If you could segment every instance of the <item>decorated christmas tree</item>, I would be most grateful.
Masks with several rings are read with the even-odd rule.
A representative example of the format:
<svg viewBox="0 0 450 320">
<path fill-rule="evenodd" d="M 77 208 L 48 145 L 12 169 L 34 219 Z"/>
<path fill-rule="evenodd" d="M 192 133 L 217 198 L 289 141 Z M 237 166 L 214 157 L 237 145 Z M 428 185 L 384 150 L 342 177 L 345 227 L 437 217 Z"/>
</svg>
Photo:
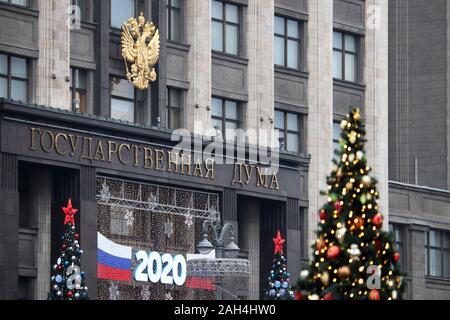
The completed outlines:
<svg viewBox="0 0 450 320">
<path fill-rule="evenodd" d="M 65 215 L 64 225 L 65 229 L 64 237 L 62 235 L 61 253 L 56 263 L 53 267 L 53 275 L 51 279 L 52 288 L 48 298 L 50 300 L 85 300 L 89 299 L 88 294 L 88 289 L 85 285 L 85 273 L 80 270 L 80 258 L 83 252 L 80 248 L 79 241 L 79 236 L 76 232 L 74 216 L 79 210 L 72 207 L 71 199 L 69 199 L 67 206 L 62 208 L 62 210 Z"/>
<path fill-rule="evenodd" d="M 273 262 L 272 269 L 270 273 L 269 280 L 269 288 L 266 294 L 268 298 L 272 300 L 287 299 L 294 296 L 290 286 L 289 281 L 290 274 L 287 270 L 287 260 L 284 256 L 283 247 L 285 240 L 281 236 L 280 230 L 279 232 L 278 230 L 277 237 L 273 239 L 275 246 Z"/>
<path fill-rule="evenodd" d="M 301 271 L 295 294 L 296 300 L 342 300 L 346 299 L 363 300 L 394 300 L 401 299 L 404 288 L 401 274 L 399 270 L 399 254 L 395 250 L 393 243 L 392 235 L 382 230 L 383 224 L 383 218 L 378 205 L 379 194 L 376 188 L 376 179 L 370 176 L 371 169 L 367 164 L 367 160 L 364 148 L 365 142 L 365 130 L 359 109 L 354 109 L 341 124 L 340 150 L 335 150 L 340 157 L 334 163 L 331 176 L 327 179 L 328 187 L 328 201 L 320 211 L 320 220 L 317 235 L 317 239 L 313 246 L 313 259 L 309 267 Z"/>
</svg>

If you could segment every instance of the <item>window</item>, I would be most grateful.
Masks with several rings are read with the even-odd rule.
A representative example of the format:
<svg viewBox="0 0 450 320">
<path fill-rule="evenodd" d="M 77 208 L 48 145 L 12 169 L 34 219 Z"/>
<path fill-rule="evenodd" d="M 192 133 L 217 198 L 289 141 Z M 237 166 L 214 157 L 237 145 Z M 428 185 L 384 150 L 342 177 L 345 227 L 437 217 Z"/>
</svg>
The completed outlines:
<svg viewBox="0 0 450 320">
<path fill-rule="evenodd" d="M 212 50 L 215 51 L 223 52 L 234 55 L 239 55 L 239 39 L 240 25 L 239 8 L 238 6 L 213 0 L 212 3 Z"/>
<path fill-rule="evenodd" d="M 214 128 L 222 133 L 222 135 L 226 141 L 235 141 L 236 135 L 236 131 L 240 126 L 240 117 L 239 106 L 238 102 L 221 99 L 217 98 L 212 98 L 212 122 Z"/>
<path fill-rule="evenodd" d="M 275 110 L 275 130 L 277 130 L 279 134 L 280 144 L 280 148 L 290 152 L 299 153 L 300 151 L 300 117 L 298 114 Z"/>
<path fill-rule="evenodd" d="M 395 246 L 396 251 L 400 254 L 400 260 L 399 262 L 403 269 L 405 268 L 405 244 L 404 227 L 400 225 L 396 224 L 389 224 L 389 231 L 393 233 L 394 236 Z"/>
<path fill-rule="evenodd" d="M 179 129 L 181 126 L 181 108 L 182 110 L 181 103 L 181 90 L 169 87 L 167 89 L 167 107 L 166 111 L 167 127 L 173 130 Z"/>
<path fill-rule="evenodd" d="M 339 122 L 333 122 L 333 151 L 334 159 L 337 161 L 339 161 L 339 156 L 334 152 L 339 151 L 339 153 L 341 149 L 340 144 L 341 129 L 340 124 Z"/>
<path fill-rule="evenodd" d="M 26 59 L 8 55 L 0 54 L 0 97 L 27 102 L 28 98 L 28 64 Z"/>
<path fill-rule="evenodd" d="M 70 88 L 72 100 L 72 105 L 73 111 L 78 111 L 86 114 L 86 90 L 87 84 L 86 86 L 87 80 L 86 71 L 79 69 L 71 68 Z"/>
<path fill-rule="evenodd" d="M 307 223 L 307 211 L 308 209 L 304 207 L 300 207 L 299 210 L 299 225 L 298 229 L 300 230 L 300 238 L 301 244 L 300 242 L 301 254 L 301 259 L 304 260 L 308 260 L 308 253 L 307 255 L 308 250 Z"/>
<path fill-rule="evenodd" d="M 167 34 L 168 40 L 179 42 L 181 41 L 181 0 L 166 0 L 167 28 Z"/>
<path fill-rule="evenodd" d="M 357 40 L 355 36 L 334 31 L 333 36 L 333 78 L 338 79 L 355 82 L 356 81 L 357 67 Z"/>
<path fill-rule="evenodd" d="M 23 6 L 29 6 L 29 4 L 28 0 L 0 0 L 0 2 L 6 2 L 12 4 Z"/>
<path fill-rule="evenodd" d="M 135 91 L 133 86 L 130 82 L 125 79 L 113 78 L 112 82 L 111 101 L 111 118 L 130 122 L 134 122 L 135 116 L 134 110 L 135 108 Z"/>
<path fill-rule="evenodd" d="M 124 23 L 130 18 L 135 16 L 135 0 L 111 0 L 111 27 L 120 29 Z"/>
<path fill-rule="evenodd" d="M 297 21 L 285 18 L 279 16 L 275 16 L 274 52 L 274 60 L 276 65 L 278 65 L 294 69 L 299 69 L 300 65 L 300 23 Z"/>
<path fill-rule="evenodd" d="M 72 5 L 77 6 L 79 7 L 81 16 L 80 15 L 80 20 L 82 21 L 86 21 L 87 19 L 87 11 L 86 0 L 72 0 Z"/>
<path fill-rule="evenodd" d="M 430 230 L 427 234 L 426 240 L 427 264 L 427 275 L 435 277 L 450 278 L 450 232 L 439 231 L 435 230 Z"/>
</svg>

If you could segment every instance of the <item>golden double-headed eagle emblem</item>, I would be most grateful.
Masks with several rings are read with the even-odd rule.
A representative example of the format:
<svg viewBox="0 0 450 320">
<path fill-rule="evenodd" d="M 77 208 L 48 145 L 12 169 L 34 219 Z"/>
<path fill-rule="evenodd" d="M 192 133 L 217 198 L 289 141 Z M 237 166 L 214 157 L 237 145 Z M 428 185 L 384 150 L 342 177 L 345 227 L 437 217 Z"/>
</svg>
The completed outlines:
<svg viewBox="0 0 450 320">
<path fill-rule="evenodd" d="M 153 22 L 146 22 L 142 12 L 138 18 L 130 18 L 122 27 L 122 34 L 121 38 L 122 50 L 122 56 L 126 65 L 127 79 L 137 88 L 143 90 L 148 88 L 150 83 L 156 81 L 157 75 L 154 67 L 159 60 L 160 50 L 160 41 L 159 32 L 156 28 Z"/>
</svg>

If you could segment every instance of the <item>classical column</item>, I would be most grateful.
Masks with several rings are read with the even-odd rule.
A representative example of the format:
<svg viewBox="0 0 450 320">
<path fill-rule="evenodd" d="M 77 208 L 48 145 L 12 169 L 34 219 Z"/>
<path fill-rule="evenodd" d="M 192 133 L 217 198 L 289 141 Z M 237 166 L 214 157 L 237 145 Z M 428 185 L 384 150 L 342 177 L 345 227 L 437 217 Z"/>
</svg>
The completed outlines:
<svg viewBox="0 0 450 320">
<path fill-rule="evenodd" d="M 80 212 L 79 210 L 80 225 L 78 230 L 80 230 L 80 243 L 83 254 L 81 258 L 81 267 L 87 276 L 86 285 L 88 286 L 90 299 L 97 299 L 98 294 L 97 269 L 97 234 L 98 228 L 97 215 L 98 213 L 96 197 L 96 170 L 94 167 L 82 166 L 80 172 Z"/>
<path fill-rule="evenodd" d="M 39 58 L 37 62 L 36 89 L 36 98 L 35 102 L 39 104 L 64 109 L 70 109 L 69 75 L 70 73 L 70 32 L 67 20 L 67 10 L 71 2 L 68 0 L 47 0 L 45 1 L 38 1 L 39 19 L 39 37 L 38 41 L 39 49 Z"/>
<path fill-rule="evenodd" d="M 318 222 L 318 210 L 325 203 L 326 198 L 320 195 L 320 190 L 327 190 L 326 177 L 331 173 L 332 145 L 333 88 L 332 63 L 332 42 L 333 20 L 333 1 L 311 0 L 309 3 L 309 20 L 307 24 L 309 38 L 308 63 L 309 78 L 308 81 L 308 103 L 309 107 L 308 122 L 308 135 L 307 152 L 312 156 L 309 172 L 309 198 L 310 204 L 309 211 L 308 228 L 309 242 L 313 241 Z"/>
<path fill-rule="evenodd" d="M 274 119 L 274 64 L 273 60 L 274 0 L 249 0 L 248 4 L 246 17 L 247 21 L 246 33 L 246 53 L 249 60 L 248 69 L 248 100 L 245 119 L 246 128 L 263 129 L 267 130 L 268 136 L 273 128 L 273 124 L 271 124 L 269 119 Z M 249 142 L 253 144 L 271 145 L 271 141 L 265 139 L 265 136 L 249 136 Z"/>
<path fill-rule="evenodd" d="M 261 235 L 260 220 L 261 210 L 259 202 L 252 199 L 245 199 L 245 201 L 240 202 L 239 213 L 239 246 L 242 251 L 248 252 L 248 260 L 250 261 L 251 269 L 249 284 L 249 289 L 248 300 L 260 300 L 260 292 L 261 246 L 260 239 Z M 270 248 L 265 248 L 265 250 L 270 250 Z M 269 237 L 272 235 L 266 235 Z"/>
<path fill-rule="evenodd" d="M 13 300 L 18 298 L 18 281 L 19 261 L 18 257 L 19 247 L 19 203 L 18 180 L 18 161 L 15 155 L 0 153 L 0 282 L 2 285 L 2 290 L 0 290 L 0 300 Z"/>
<path fill-rule="evenodd" d="M 190 83 L 190 89 L 187 93 L 185 106 L 186 126 L 188 130 L 193 131 L 195 123 L 201 124 L 204 129 L 211 127 L 210 112 L 206 109 L 211 106 L 211 63 L 212 59 L 211 52 L 211 1 L 199 0 L 186 2 L 186 12 L 187 42 L 191 45 L 188 57 L 188 80 Z"/>
<path fill-rule="evenodd" d="M 410 294 L 409 298 L 413 300 L 422 300 L 428 298 L 423 294 L 426 288 L 425 277 L 425 273 L 427 260 L 426 257 L 425 240 L 427 230 L 425 226 L 415 225 L 409 225 L 409 239 L 410 243 L 408 247 L 411 251 L 407 264 L 409 265 L 409 273 L 408 275 L 411 280 L 408 284 L 407 290 L 408 290 Z"/>
<path fill-rule="evenodd" d="M 364 81 L 366 85 L 366 92 L 365 111 L 367 138 L 368 142 L 366 146 L 368 162 L 373 169 L 373 174 L 378 180 L 377 188 L 380 194 L 380 210 L 385 216 L 385 228 L 388 228 L 388 170 L 389 166 L 388 157 L 388 0 L 368 0 L 366 3 L 366 29 L 365 46 Z"/>
<path fill-rule="evenodd" d="M 30 193 L 29 210 L 31 210 L 35 216 L 38 228 L 37 245 L 37 259 L 36 263 L 38 271 L 37 274 L 36 284 L 34 288 L 35 292 L 34 298 L 38 300 L 46 300 L 50 291 L 51 266 L 56 262 L 51 261 L 51 228 L 52 214 L 60 214 L 58 213 L 52 213 L 51 207 L 52 189 L 52 180 L 50 171 L 41 169 L 32 171 L 31 176 L 28 180 L 30 184 Z"/>
</svg>

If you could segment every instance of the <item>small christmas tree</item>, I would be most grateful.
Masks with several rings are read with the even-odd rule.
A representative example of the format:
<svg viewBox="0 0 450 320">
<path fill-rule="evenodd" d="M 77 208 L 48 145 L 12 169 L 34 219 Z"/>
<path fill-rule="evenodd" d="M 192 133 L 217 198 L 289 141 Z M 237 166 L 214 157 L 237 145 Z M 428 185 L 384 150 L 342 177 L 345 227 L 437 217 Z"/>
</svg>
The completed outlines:
<svg viewBox="0 0 450 320">
<path fill-rule="evenodd" d="M 309 267 L 301 272 L 295 295 L 297 300 L 305 299 L 314 300 L 339 300 L 344 299 L 367 300 L 392 300 L 401 299 L 404 287 L 398 263 L 399 255 L 395 250 L 391 235 L 382 230 L 383 222 L 383 215 L 379 212 L 378 201 L 379 195 L 376 189 L 376 180 L 369 175 L 371 170 L 368 166 L 364 148 L 365 142 L 365 131 L 359 109 L 354 109 L 341 124 L 342 132 L 340 142 L 341 150 L 335 153 L 341 157 L 334 161 L 332 173 L 328 180 L 328 201 L 320 211 L 320 219 L 317 242 L 313 245 L 313 260 Z"/>
<path fill-rule="evenodd" d="M 286 299 L 294 296 L 290 286 L 289 281 L 290 274 L 287 270 L 287 260 L 284 256 L 283 247 L 285 240 L 281 236 L 280 230 L 279 232 L 278 230 L 277 237 L 273 239 L 275 246 L 273 262 L 272 269 L 270 273 L 269 280 L 269 288 L 266 294 L 269 299 L 273 300 Z"/>
<path fill-rule="evenodd" d="M 57 259 L 57 263 L 53 267 L 53 275 L 51 279 L 52 285 L 51 293 L 49 293 L 49 300 L 85 300 L 89 299 L 88 294 L 88 289 L 85 285 L 85 273 L 80 270 L 80 258 L 83 252 L 80 248 L 79 241 L 79 234 L 75 233 L 75 223 L 74 216 L 79 210 L 72 207 L 71 199 L 69 199 L 67 207 L 61 208 L 65 215 L 65 219 L 64 223 L 65 227 L 65 232 L 62 238 L 61 251 L 60 257 Z"/>
</svg>

